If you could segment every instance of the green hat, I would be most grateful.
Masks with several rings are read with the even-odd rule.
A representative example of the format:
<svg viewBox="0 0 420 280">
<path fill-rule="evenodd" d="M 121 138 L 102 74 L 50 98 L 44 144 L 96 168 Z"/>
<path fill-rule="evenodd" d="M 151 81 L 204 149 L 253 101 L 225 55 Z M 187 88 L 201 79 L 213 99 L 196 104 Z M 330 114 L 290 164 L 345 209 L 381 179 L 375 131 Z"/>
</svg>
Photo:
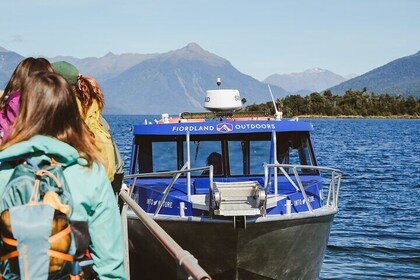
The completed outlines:
<svg viewBox="0 0 420 280">
<path fill-rule="evenodd" d="M 65 61 L 58 61 L 60 62 L 56 62 L 52 63 L 52 66 L 55 72 L 63 76 L 70 85 L 76 84 L 78 79 L 79 73 L 78 69 L 73 65 Z"/>
</svg>

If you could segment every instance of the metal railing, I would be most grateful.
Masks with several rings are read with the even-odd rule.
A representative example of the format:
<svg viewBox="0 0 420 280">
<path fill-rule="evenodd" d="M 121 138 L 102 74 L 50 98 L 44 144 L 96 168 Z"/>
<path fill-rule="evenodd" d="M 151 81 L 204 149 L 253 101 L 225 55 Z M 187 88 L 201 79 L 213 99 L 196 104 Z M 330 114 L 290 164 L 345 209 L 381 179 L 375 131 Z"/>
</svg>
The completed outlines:
<svg viewBox="0 0 420 280">
<path fill-rule="evenodd" d="M 127 207 L 130 207 L 132 210 L 144 225 L 163 246 L 166 250 L 184 270 L 189 275 L 188 279 L 211 280 L 211 278 L 207 272 L 198 264 L 198 262 L 191 253 L 183 249 L 141 208 L 130 196 L 125 190 L 121 190 L 119 195 L 125 203 L 122 211 L 123 221 L 125 220 L 123 231 L 126 246 L 125 263 L 126 271 L 128 270 L 127 276 L 129 280 L 129 271 L 128 238 L 127 211 Z"/>
<path fill-rule="evenodd" d="M 189 165 L 187 161 L 180 170 L 159 172 L 147 173 L 141 173 L 123 176 L 125 180 L 131 179 L 132 181 L 130 185 L 130 195 L 134 189 L 138 178 L 156 178 L 173 176 L 171 181 L 165 189 L 163 193 L 164 196 L 160 202 L 158 207 L 154 215 L 158 215 L 159 212 L 167 197 L 173 185 L 183 173 L 189 174 L 196 171 L 204 171 L 209 170 L 209 179 L 210 189 L 212 189 L 213 183 L 213 167 L 212 165 L 204 167 L 192 168 L 188 169 Z M 187 180 L 187 192 L 188 200 L 191 201 L 191 185 L 190 180 Z"/>
<path fill-rule="evenodd" d="M 324 202 L 324 206 L 328 206 L 334 209 L 338 209 L 338 201 L 339 193 L 343 172 L 337 169 L 332 168 L 328 167 L 316 166 L 302 165 L 280 164 L 269 164 L 265 163 L 264 166 L 264 188 L 267 194 L 268 190 L 268 186 L 271 181 L 271 176 L 269 176 L 269 169 L 274 168 L 275 170 L 280 169 L 280 170 L 290 183 L 296 190 L 301 192 L 307 207 L 310 212 L 314 212 L 308 198 L 304 187 L 297 169 L 304 169 L 331 172 L 331 179 L 329 185 L 328 194 L 327 198 Z M 292 169 L 293 173 L 294 179 L 289 175 L 286 169 Z M 274 189 L 277 190 L 277 175 L 274 181 L 275 184 Z"/>
</svg>

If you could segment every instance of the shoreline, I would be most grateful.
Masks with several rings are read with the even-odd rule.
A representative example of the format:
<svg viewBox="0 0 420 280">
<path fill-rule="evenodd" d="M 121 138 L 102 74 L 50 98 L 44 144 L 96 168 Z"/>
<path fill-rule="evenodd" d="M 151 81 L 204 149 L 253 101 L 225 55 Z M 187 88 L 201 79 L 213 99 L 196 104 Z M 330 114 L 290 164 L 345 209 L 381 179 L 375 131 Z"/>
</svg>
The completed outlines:
<svg viewBox="0 0 420 280">
<path fill-rule="evenodd" d="M 420 119 L 420 116 L 406 115 L 401 115 L 381 116 L 371 116 L 351 115 L 339 115 L 335 116 L 315 115 L 299 115 L 295 117 L 302 118 L 315 118 L 336 119 L 340 119 L 338 118 L 345 119 Z"/>
<path fill-rule="evenodd" d="M 339 115 L 335 116 L 315 115 L 298 115 L 296 116 L 283 116 L 283 119 L 289 119 L 297 117 L 302 119 L 309 118 L 332 119 L 420 119 L 420 116 L 404 115 L 381 116 L 372 116 L 350 115 Z M 161 115 L 157 114 L 146 114 L 148 113 L 140 114 L 126 114 L 106 113 L 103 115 L 108 116 L 116 116 L 120 115 L 123 116 L 155 116 L 159 117 Z M 179 115 L 180 114 L 174 113 L 169 113 L 170 117 L 178 117 Z"/>
</svg>

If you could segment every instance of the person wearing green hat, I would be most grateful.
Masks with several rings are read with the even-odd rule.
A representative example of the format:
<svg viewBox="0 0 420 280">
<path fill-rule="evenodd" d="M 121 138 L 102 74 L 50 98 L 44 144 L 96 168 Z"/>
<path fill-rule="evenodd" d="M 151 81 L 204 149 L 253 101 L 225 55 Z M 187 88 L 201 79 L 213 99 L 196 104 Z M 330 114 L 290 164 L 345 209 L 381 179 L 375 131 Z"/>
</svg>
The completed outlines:
<svg viewBox="0 0 420 280">
<path fill-rule="evenodd" d="M 80 74 L 78 69 L 72 64 L 65 61 L 58 61 L 58 62 L 51 63 L 54 70 L 54 71 L 64 77 L 67 82 L 71 85 L 73 85 L 77 84 L 77 81 Z"/>
<path fill-rule="evenodd" d="M 102 113 L 104 105 L 104 97 L 98 83 L 94 78 L 80 74 L 78 69 L 73 65 L 65 61 L 51 63 L 56 72 L 64 77 L 71 86 L 73 92 L 76 97 L 80 114 L 94 136 L 95 144 L 100 152 L 105 169 L 115 192 L 119 192 L 122 185 L 122 181 L 124 172 L 123 163 L 118 149 L 109 132 L 109 125 L 103 117 Z"/>
</svg>

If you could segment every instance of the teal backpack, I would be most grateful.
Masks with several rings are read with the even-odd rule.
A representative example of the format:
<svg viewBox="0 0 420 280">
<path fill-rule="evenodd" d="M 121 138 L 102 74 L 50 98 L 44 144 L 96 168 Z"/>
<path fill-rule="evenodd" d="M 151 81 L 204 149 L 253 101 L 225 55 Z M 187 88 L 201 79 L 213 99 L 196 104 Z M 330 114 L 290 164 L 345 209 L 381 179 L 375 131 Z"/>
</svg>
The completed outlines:
<svg viewBox="0 0 420 280">
<path fill-rule="evenodd" d="M 88 249 L 90 241 L 87 223 L 79 221 L 71 221 L 70 217 L 73 210 L 73 205 L 70 190 L 64 177 L 63 168 L 52 159 L 39 165 L 33 163 L 29 158 L 15 166 L 13 173 L 0 200 L 0 232 L 2 240 L 1 255 L 2 279 L 29 279 L 33 280 L 58 279 L 68 278 L 73 279 L 88 279 L 94 277 L 92 267 L 93 261 L 89 258 Z M 70 251 L 75 251 L 75 255 L 69 255 Z M 71 246 L 76 247 L 71 250 Z"/>
</svg>

